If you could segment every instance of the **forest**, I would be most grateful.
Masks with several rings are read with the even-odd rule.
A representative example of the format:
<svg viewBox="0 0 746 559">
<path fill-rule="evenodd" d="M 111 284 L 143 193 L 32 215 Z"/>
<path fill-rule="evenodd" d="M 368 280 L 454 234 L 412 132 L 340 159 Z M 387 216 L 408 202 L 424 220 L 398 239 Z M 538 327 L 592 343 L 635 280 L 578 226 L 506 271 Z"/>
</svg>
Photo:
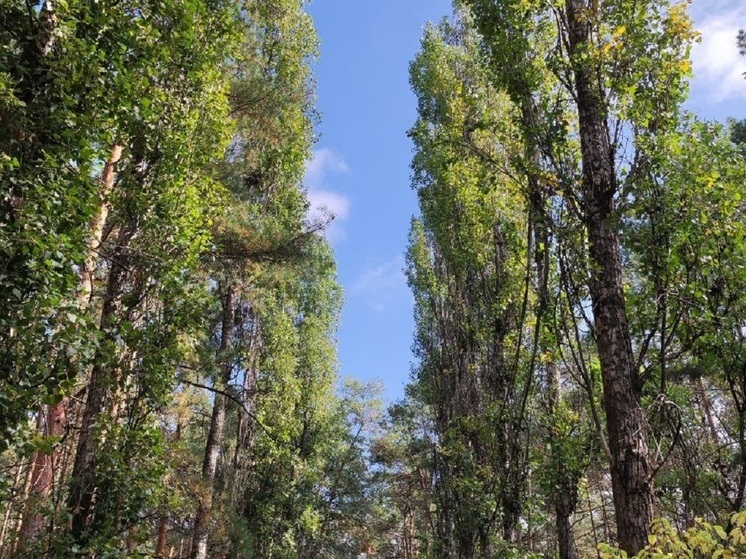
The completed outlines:
<svg viewBox="0 0 746 559">
<path fill-rule="evenodd" d="M 505 559 L 746 558 L 746 120 L 708 121 L 685 109 L 692 74 L 691 49 L 699 39 L 685 0 L 454 0 L 452 16 L 426 27 L 409 73 L 418 113 L 407 134 L 412 142 L 411 184 L 420 207 L 410 227 L 405 274 L 414 299 L 413 365 L 404 398 L 386 405 L 380 383 L 340 378 L 336 344 L 344 298 L 332 247 L 324 233 L 335 216 L 312 212 L 303 179 L 320 124 L 313 71 L 320 41 L 304 0 L 0 0 L 0 559 Z M 732 37 L 732 50 L 746 57 L 746 31 Z"/>
</svg>

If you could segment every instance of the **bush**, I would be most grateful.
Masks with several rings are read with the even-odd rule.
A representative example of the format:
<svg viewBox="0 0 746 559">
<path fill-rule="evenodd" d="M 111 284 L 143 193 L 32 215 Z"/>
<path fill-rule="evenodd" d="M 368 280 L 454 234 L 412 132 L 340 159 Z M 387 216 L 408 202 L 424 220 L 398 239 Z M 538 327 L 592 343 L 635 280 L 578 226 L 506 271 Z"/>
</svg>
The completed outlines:
<svg viewBox="0 0 746 559">
<path fill-rule="evenodd" d="M 640 559 L 735 559 L 746 556 L 746 510 L 731 516 L 728 528 L 697 519 L 694 527 L 681 534 L 675 530 L 666 519 L 654 520 L 648 539 L 649 545 L 634 557 Z M 627 553 L 607 544 L 600 544 L 599 549 L 601 559 L 619 559 L 628 557 Z"/>
</svg>

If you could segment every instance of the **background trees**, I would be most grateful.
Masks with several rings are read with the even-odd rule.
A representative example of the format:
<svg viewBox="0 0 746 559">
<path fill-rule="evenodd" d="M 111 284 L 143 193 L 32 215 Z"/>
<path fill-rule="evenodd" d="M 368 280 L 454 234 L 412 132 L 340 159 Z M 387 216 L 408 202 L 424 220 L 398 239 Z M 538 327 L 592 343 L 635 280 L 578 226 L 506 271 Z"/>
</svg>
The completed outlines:
<svg viewBox="0 0 746 559">
<path fill-rule="evenodd" d="M 420 57 L 412 64 L 412 82 L 419 99 L 420 119 L 410 133 L 417 150 L 413 167 L 423 219 L 413 225 L 409 258 L 409 276 L 417 304 L 417 330 L 415 350 L 421 361 L 415 373 L 422 399 L 432 409 L 437 442 L 433 457 L 438 533 L 434 543 L 442 556 L 489 556 L 494 552 L 491 535 L 496 525 L 508 543 L 516 540 L 528 468 L 525 449 L 528 426 L 526 410 L 531 388 L 531 375 L 526 373 L 523 336 L 527 333 L 526 315 L 530 294 L 524 277 L 525 243 L 525 220 L 515 182 L 511 177 L 510 148 L 501 139 L 510 137 L 510 124 L 501 126 L 500 119 L 509 108 L 507 99 L 491 87 L 479 62 L 476 38 L 472 29 L 446 24 L 428 30 Z"/>
</svg>

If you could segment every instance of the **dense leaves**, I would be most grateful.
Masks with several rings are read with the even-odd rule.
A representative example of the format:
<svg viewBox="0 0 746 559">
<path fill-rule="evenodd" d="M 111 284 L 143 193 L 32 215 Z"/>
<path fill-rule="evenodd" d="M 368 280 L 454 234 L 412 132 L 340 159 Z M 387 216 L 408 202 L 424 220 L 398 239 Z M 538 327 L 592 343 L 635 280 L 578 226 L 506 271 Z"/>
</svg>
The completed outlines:
<svg viewBox="0 0 746 559">
<path fill-rule="evenodd" d="M 214 553 L 296 556 L 301 542 L 318 540 L 317 517 L 328 514 L 329 504 L 318 496 L 327 471 L 325 449 L 344 441 L 346 418 L 336 414 L 334 334 L 340 299 L 331 252 L 319 233 L 323 224 L 306 222 L 307 202 L 300 183 L 314 136 L 313 96 L 309 65 L 316 51 L 316 35 L 300 1 L 201 2 L 143 2 L 5 2 L 2 18 L 0 140 L 3 189 L 1 230 L 2 366 L 0 397 L 4 471 L 9 489 L 0 541 L 4 556 L 129 556 L 133 554 Z M 222 531 L 215 529 L 228 514 L 234 521 Z M 197 470 L 203 453 L 212 466 Z M 30 421 L 38 413 L 38 435 Z"/>
</svg>

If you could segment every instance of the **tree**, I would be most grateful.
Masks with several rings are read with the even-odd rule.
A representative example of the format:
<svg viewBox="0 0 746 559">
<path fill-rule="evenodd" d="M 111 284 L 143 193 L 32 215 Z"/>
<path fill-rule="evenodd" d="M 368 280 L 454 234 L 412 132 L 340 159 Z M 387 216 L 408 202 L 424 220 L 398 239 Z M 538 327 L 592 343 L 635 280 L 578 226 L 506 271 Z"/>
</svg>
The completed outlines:
<svg viewBox="0 0 746 559">
<path fill-rule="evenodd" d="M 437 442 L 433 458 L 436 535 L 433 545 L 435 557 L 485 557 L 521 541 L 520 524 L 529 467 L 527 461 L 529 415 L 527 404 L 534 386 L 529 309 L 534 296 L 527 277 L 526 215 L 511 159 L 521 144 L 512 141 L 509 99 L 489 83 L 488 71 L 481 63 L 478 39 L 466 16 L 452 24 L 446 22 L 426 31 L 421 52 L 411 66 L 411 82 L 418 99 L 419 119 L 409 134 L 415 145 L 413 185 L 417 190 L 423 218 L 413 221 L 408 258 L 408 280 L 415 296 L 415 354 L 418 360 L 413 379 L 424 404 L 432 407 Z"/>
<path fill-rule="evenodd" d="M 588 258 L 588 294 L 591 300 L 593 320 L 590 324 L 600 360 L 608 447 L 614 493 L 618 538 L 623 549 L 633 553 L 645 546 L 647 530 L 653 515 L 652 469 L 647 446 L 646 425 L 641 403 L 643 384 L 634 354 L 624 288 L 623 257 L 619 226 L 625 215 L 624 183 L 617 167 L 623 144 L 618 140 L 626 122 L 636 130 L 643 129 L 654 134 L 676 126 L 677 103 L 681 102 L 688 47 L 693 35 L 681 7 L 662 2 L 635 3 L 613 2 L 601 8 L 600 3 L 569 0 L 554 10 L 536 2 L 522 7 L 515 3 L 465 2 L 473 9 L 479 29 L 484 35 L 492 62 L 498 67 L 517 58 L 518 75 L 523 77 L 524 91 L 512 91 L 537 98 L 535 92 L 547 87 L 536 82 L 537 74 L 525 52 L 526 45 L 539 43 L 544 21 L 555 19 L 558 32 L 556 45 L 547 64 L 556 76 L 553 89 L 575 107 L 569 116 L 581 142 L 578 149 L 581 166 L 576 181 L 560 182 L 563 195 L 576 209 L 588 237 L 582 258 Z M 556 165 L 557 139 L 544 135 L 535 143 L 558 178 L 569 177 Z M 521 41 L 509 44 L 510 33 L 506 31 L 517 27 L 528 32 Z M 665 57 L 666 63 L 653 68 L 650 53 L 657 48 Z M 539 97 L 533 106 L 546 110 Z M 560 141 L 566 131 L 558 130 Z"/>
</svg>

